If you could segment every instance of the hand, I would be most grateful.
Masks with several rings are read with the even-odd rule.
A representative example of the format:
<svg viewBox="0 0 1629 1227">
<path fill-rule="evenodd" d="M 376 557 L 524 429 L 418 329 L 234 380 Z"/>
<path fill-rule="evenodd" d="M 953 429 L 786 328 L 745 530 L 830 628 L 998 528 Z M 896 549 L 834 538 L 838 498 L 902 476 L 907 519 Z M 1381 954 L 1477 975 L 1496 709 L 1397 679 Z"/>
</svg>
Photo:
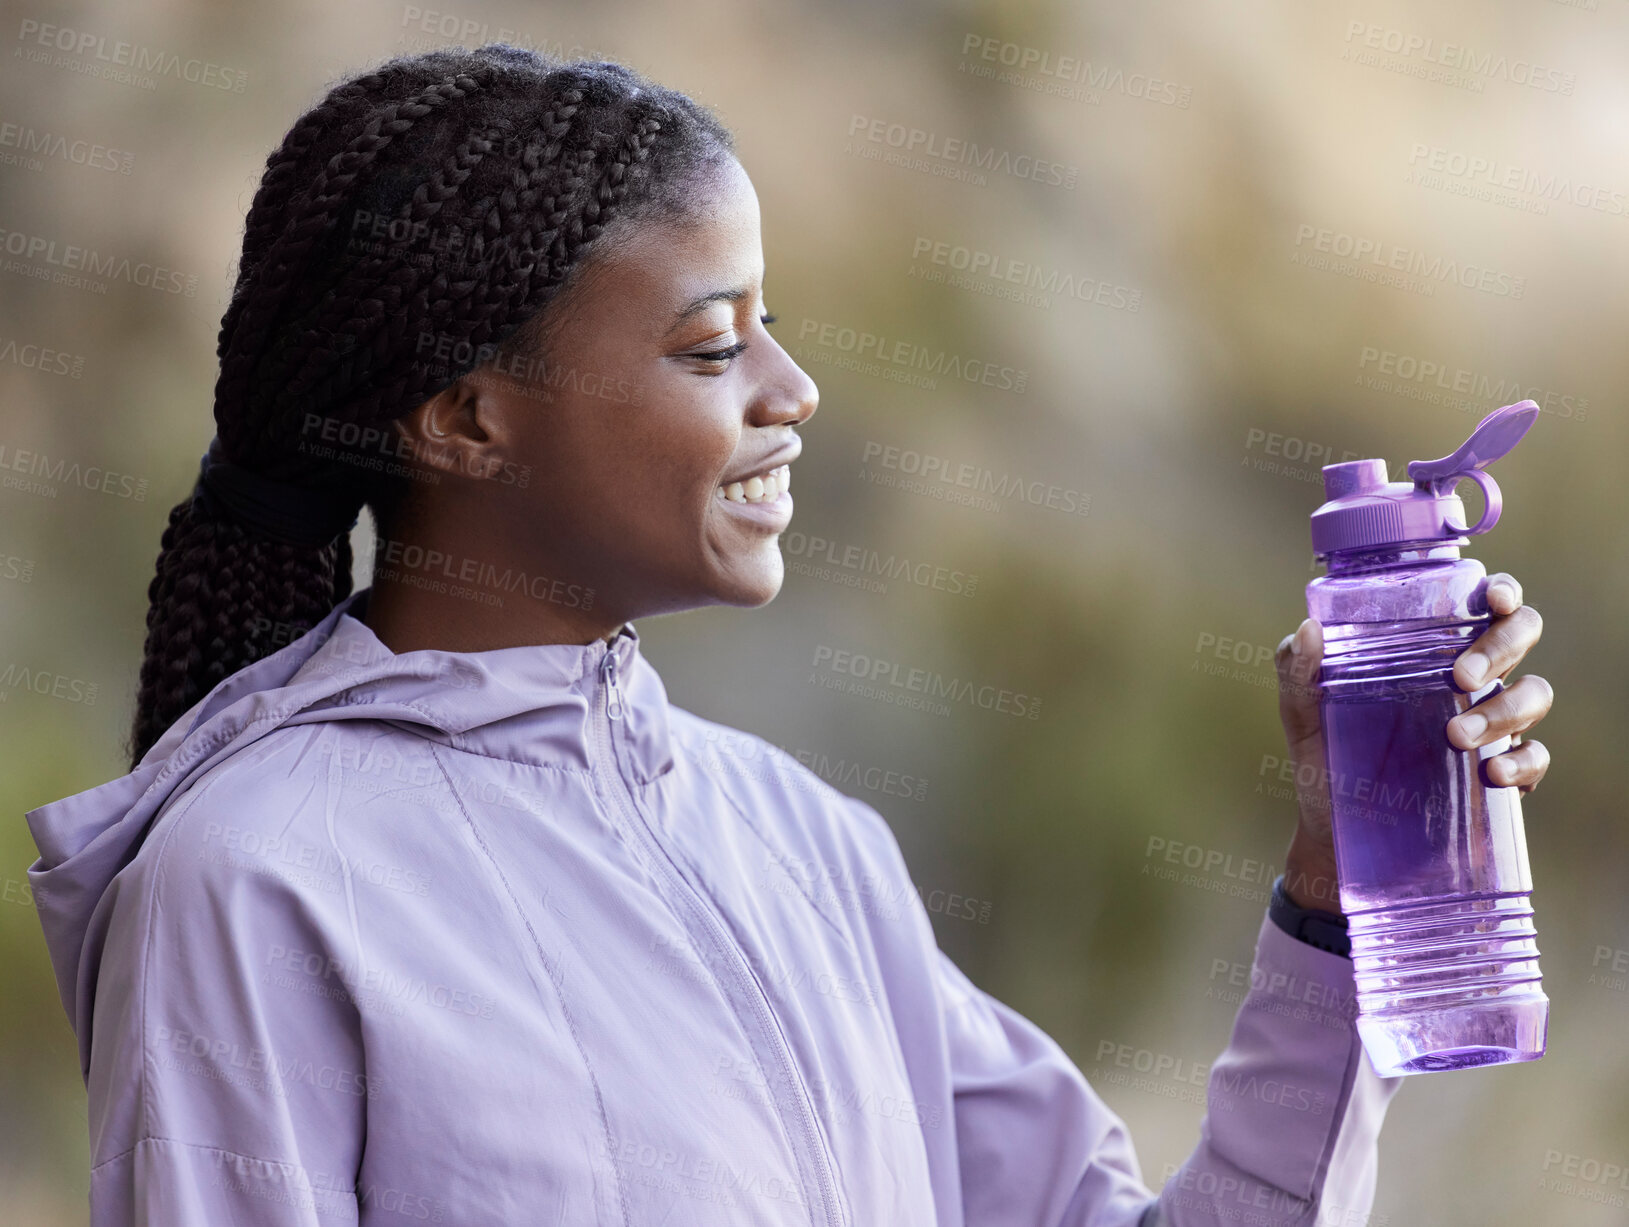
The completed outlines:
<svg viewBox="0 0 1629 1227">
<path fill-rule="evenodd" d="M 1316 679 L 1323 652 L 1322 627 L 1310 617 L 1279 644 L 1275 657 L 1280 693 L 1280 713 L 1296 784 L 1299 819 L 1286 859 L 1285 893 L 1299 906 L 1340 913 L 1332 830 L 1330 779 L 1322 739 Z M 1484 779 L 1493 787 L 1517 787 L 1522 794 L 1530 793 L 1547 772 L 1550 759 L 1544 744 L 1522 737 L 1550 711 L 1554 690 L 1544 678 L 1526 674 L 1447 722 L 1446 734 L 1451 745 L 1467 751 L 1510 734 L 1512 747 L 1483 762 Z M 1503 679 L 1541 638 L 1542 620 L 1536 610 L 1522 604 L 1521 586 L 1510 574 L 1498 573 L 1487 580 L 1486 597 L 1492 618 L 1486 630 L 1457 657 L 1452 674 L 1454 685 L 1469 693 L 1496 677 Z"/>
</svg>

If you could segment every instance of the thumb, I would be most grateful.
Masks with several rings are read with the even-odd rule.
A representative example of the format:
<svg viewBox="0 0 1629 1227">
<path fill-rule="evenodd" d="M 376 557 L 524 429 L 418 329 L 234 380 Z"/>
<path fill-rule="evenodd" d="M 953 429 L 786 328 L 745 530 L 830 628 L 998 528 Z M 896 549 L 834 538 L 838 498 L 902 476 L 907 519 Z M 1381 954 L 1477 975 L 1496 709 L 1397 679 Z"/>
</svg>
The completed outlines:
<svg viewBox="0 0 1629 1227">
<path fill-rule="evenodd" d="M 1309 617 L 1292 634 L 1285 636 L 1275 652 L 1275 666 L 1278 674 L 1280 716 L 1290 748 L 1301 761 L 1308 761 L 1308 756 L 1302 752 L 1315 746 L 1321 751 L 1319 697 L 1316 680 L 1323 653 L 1322 627 L 1318 622 Z"/>
</svg>

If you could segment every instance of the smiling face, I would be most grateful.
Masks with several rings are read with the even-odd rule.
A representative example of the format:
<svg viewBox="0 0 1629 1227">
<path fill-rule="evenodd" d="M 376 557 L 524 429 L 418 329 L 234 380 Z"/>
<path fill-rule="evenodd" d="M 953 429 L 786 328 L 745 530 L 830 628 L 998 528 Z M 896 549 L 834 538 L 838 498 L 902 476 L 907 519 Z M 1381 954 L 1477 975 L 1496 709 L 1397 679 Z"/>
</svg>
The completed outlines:
<svg viewBox="0 0 1629 1227">
<path fill-rule="evenodd" d="M 610 628 L 640 616 L 720 603 L 753 607 L 773 599 L 784 577 L 778 539 L 792 512 L 782 480 L 802 446 L 795 429 L 817 409 L 818 389 L 765 328 L 764 271 L 757 196 L 740 162 L 728 157 L 696 192 L 696 212 L 684 219 L 639 219 L 606 228 L 584 264 L 541 319 L 542 356 L 499 358 L 453 384 L 398 422 L 419 457 L 436 456 L 437 481 L 417 484 L 393 536 L 595 589 L 594 608 Z M 470 476 L 474 473 L 527 473 L 525 484 Z M 774 473 L 769 491 L 750 481 Z"/>
</svg>

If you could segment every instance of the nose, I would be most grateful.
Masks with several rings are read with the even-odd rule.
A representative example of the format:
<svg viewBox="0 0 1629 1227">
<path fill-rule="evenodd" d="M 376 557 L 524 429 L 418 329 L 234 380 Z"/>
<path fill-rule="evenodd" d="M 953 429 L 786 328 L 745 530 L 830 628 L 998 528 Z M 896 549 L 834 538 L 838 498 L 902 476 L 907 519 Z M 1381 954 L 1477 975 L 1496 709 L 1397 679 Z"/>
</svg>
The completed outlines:
<svg viewBox="0 0 1629 1227">
<path fill-rule="evenodd" d="M 775 360 L 757 394 L 750 403 L 747 421 L 756 426 L 789 425 L 795 426 L 804 422 L 816 412 L 819 400 L 819 390 L 814 381 L 771 336 Z"/>
</svg>

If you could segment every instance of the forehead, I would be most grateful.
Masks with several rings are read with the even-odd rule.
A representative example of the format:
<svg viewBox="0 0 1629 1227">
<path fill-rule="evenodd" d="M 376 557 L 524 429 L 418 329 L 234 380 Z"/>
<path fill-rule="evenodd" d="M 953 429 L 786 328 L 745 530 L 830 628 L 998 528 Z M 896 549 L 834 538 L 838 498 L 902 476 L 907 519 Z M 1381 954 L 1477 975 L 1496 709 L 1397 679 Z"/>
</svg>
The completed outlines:
<svg viewBox="0 0 1629 1227">
<path fill-rule="evenodd" d="M 758 198 L 745 171 L 733 157 L 690 190 L 691 209 L 681 217 L 648 216 L 637 220 L 619 233 L 614 224 L 604 236 L 613 241 L 596 256 L 596 276 L 602 292 L 637 296 L 652 310 L 671 315 L 696 298 L 716 290 L 756 286 L 761 276 L 763 265 Z"/>
</svg>

